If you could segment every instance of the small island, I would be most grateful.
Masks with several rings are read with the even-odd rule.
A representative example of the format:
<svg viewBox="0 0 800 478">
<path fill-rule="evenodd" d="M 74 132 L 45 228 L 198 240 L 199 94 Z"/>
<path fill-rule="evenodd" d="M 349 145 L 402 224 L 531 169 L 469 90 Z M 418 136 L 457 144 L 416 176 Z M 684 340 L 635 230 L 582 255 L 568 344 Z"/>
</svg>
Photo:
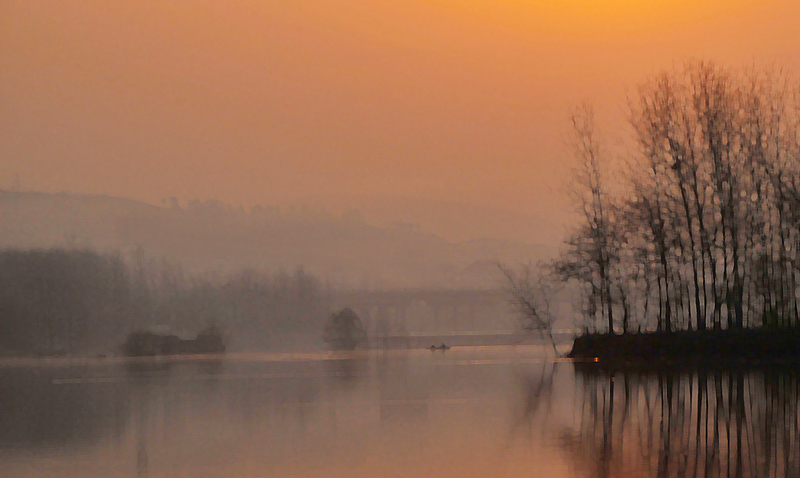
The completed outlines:
<svg viewBox="0 0 800 478">
<path fill-rule="evenodd" d="M 148 331 L 130 333 L 122 347 L 123 355 L 130 357 L 140 357 L 166 355 L 185 355 L 214 354 L 225 353 L 225 348 L 222 332 L 216 327 L 211 326 L 198 333 L 195 339 L 184 340 L 175 335 L 169 334 L 159 334 Z"/>
<path fill-rule="evenodd" d="M 606 146 L 589 104 L 576 108 L 571 117 L 573 155 L 576 163 L 571 192 L 576 204 L 577 219 L 559 256 L 536 269 L 505 270 L 513 303 L 527 320 L 526 328 L 549 336 L 553 323 L 552 302 L 569 301 L 583 335 L 576 338 L 570 356 L 577 359 L 641 363 L 800 361 L 800 153 L 798 101 L 783 84 L 790 81 L 781 71 L 769 69 L 733 69 L 710 62 L 689 62 L 660 73 L 639 85 L 629 103 L 628 131 L 632 136 L 631 151 L 624 154 Z"/>
</svg>

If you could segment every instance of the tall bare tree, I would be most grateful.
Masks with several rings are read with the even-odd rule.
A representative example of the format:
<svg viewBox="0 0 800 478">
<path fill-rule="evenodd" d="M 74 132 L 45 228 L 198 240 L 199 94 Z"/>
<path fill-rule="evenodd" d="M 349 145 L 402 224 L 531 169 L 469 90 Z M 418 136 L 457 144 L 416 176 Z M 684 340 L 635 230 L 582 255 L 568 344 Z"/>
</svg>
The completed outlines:
<svg viewBox="0 0 800 478">
<path fill-rule="evenodd" d="M 571 143 L 576 163 L 573 174 L 573 182 L 571 190 L 577 207 L 582 216 L 582 224 L 568 241 L 569 251 L 562 259 L 557 268 L 566 279 L 575 279 L 587 285 L 591 292 L 590 301 L 599 300 L 599 312 L 605 319 L 608 333 L 614 333 L 614 311 L 612 295 L 612 271 L 615 255 L 612 249 L 613 244 L 611 218 L 604 178 L 602 161 L 604 153 L 599 135 L 596 130 L 593 110 L 590 105 L 584 104 L 574 110 L 570 116 L 571 130 Z"/>
<path fill-rule="evenodd" d="M 522 322 L 522 327 L 525 331 L 538 334 L 550 344 L 556 356 L 559 355 L 552 332 L 553 324 L 555 319 L 552 308 L 554 296 L 560 288 L 556 282 L 546 275 L 545 268 L 535 268 L 531 263 L 521 265 L 518 271 L 502 264 L 497 264 L 505 278 L 505 291 L 514 310 L 519 316 Z"/>
<path fill-rule="evenodd" d="M 587 293 L 586 322 L 591 325 L 603 319 L 606 331 L 615 332 L 614 316 L 621 312 L 623 333 L 634 324 L 655 324 L 656 330 L 800 326 L 800 136 L 800 86 L 783 71 L 775 69 L 732 70 L 710 62 L 690 62 L 681 67 L 661 73 L 640 85 L 631 99 L 629 120 L 635 144 L 630 175 L 614 174 L 626 180 L 624 186 L 612 194 L 606 181 L 609 164 L 596 129 L 591 107 L 581 105 L 571 115 L 572 143 L 577 164 L 573 192 L 583 219 L 568 238 L 565 251 L 555 264 L 563 279 L 577 279 Z"/>
</svg>

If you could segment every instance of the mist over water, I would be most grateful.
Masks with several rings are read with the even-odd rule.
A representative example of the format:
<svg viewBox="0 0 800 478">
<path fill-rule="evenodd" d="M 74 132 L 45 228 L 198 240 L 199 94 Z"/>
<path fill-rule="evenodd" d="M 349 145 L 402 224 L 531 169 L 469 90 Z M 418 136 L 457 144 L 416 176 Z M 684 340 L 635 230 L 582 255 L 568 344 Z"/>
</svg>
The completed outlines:
<svg viewBox="0 0 800 478">
<path fill-rule="evenodd" d="M 607 371 L 593 364 L 548 360 L 539 346 L 453 348 L 444 353 L 421 350 L 344 352 L 340 353 L 232 355 L 224 358 L 59 361 L 37 362 L 5 361 L 0 369 L 0 457 L 6 477 L 285 477 L 413 476 L 477 477 L 481 476 L 644 477 L 796 476 L 800 468 L 797 375 L 793 369 L 691 370 L 636 372 Z"/>
<path fill-rule="evenodd" d="M 542 423 L 566 420 L 573 412 L 548 400 L 542 401 L 542 413 L 531 408 L 531 393 L 571 393 L 569 364 L 544 363 L 540 347 L 455 349 L 443 353 L 424 350 L 329 354 L 233 356 L 217 360 L 184 360 L 172 362 L 95 363 L 3 368 L 2 434 L 0 440 L 6 476 L 210 476 L 418 476 L 424 472 L 446 476 L 487 476 L 502 470 L 516 476 L 535 464 L 536 469 L 564 470 L 565 465 L 543 433 Z"/>
<path fill-rule="evenodd" d="M 797 0 L 500 0 L 445 0 L 312 2 L 105 0 L 0 0 L 0 478 L 454 477 L 743 478 L 800 477 L 800 92 Z"/>
</svg>

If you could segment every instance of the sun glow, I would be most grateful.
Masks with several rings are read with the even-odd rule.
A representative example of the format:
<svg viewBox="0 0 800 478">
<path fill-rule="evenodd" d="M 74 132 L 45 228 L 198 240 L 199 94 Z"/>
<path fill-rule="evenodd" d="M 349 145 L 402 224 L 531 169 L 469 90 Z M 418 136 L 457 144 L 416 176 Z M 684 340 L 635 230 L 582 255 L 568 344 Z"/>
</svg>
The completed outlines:
<svg viewBox="0 0 800 478">
<path fill-rule="evenodd" d="M 479 16 L 487 20 L 518 25 L 522 24 L 548 32 L 611 36 L 659 32 L 673 29 L 677 27 L 684 28 L 721 18 L 740 11 L 745 7 L 757 5 L 756 0 L 499 0 L 495 1 L 479 0 L 430 0 L 430 2 L 457 11 Z"/>
</svg>

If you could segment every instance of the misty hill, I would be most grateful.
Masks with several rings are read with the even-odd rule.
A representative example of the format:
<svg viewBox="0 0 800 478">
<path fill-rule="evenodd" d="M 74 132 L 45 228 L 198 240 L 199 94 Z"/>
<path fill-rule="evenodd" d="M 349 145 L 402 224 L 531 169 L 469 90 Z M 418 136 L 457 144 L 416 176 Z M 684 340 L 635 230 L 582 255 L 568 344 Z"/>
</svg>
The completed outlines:
<svg viewBox="0 0 800 478">
<path fill-rule="evenodd" d="M 338 214 L 357 209 L 366 221 L 379 227 L 386 227 L 398 224 L 412 225 L 423 232 L 433 233 L 449 241 L 458 242 L 487 238 L 523 243 L 558 245 L 565 235 L 566 227 L 564 216 L 544 205 L 536 205 L 532 213 L 525 214 L 512 211 L 456 202 L 397 196 L 354 195 L 346 196 L 327 195 L 307 198 L 301 202 L 313 208 L 324 209 Z"/>
<path fill-rule="evenodd" d="M 119 251 L 128 255 L 137 250 L 146 256 L 177 261 L 190 273 L 221 272 L 250 268 L 272 271 L 280 269 L 291 270 L 300 266 L 340 287 L 492 287 L 498 278 L 493 263 L 525 261 L 551 255 L 552 247 L 488 239 L 451 243 L 434 234 L 425 234 L 409 224 L 379 227 L 372 225 L 354 210 L 336 216 L 323 210 L 300 207 L 238 209 L 217 201 L 193 201 L 182 208 L 175 199 L 161 207 L 117 197 L 0 191 L 0 247 L 43 248 L 54 247 L 89 247 L 102 251 Z"/>
</svg>

